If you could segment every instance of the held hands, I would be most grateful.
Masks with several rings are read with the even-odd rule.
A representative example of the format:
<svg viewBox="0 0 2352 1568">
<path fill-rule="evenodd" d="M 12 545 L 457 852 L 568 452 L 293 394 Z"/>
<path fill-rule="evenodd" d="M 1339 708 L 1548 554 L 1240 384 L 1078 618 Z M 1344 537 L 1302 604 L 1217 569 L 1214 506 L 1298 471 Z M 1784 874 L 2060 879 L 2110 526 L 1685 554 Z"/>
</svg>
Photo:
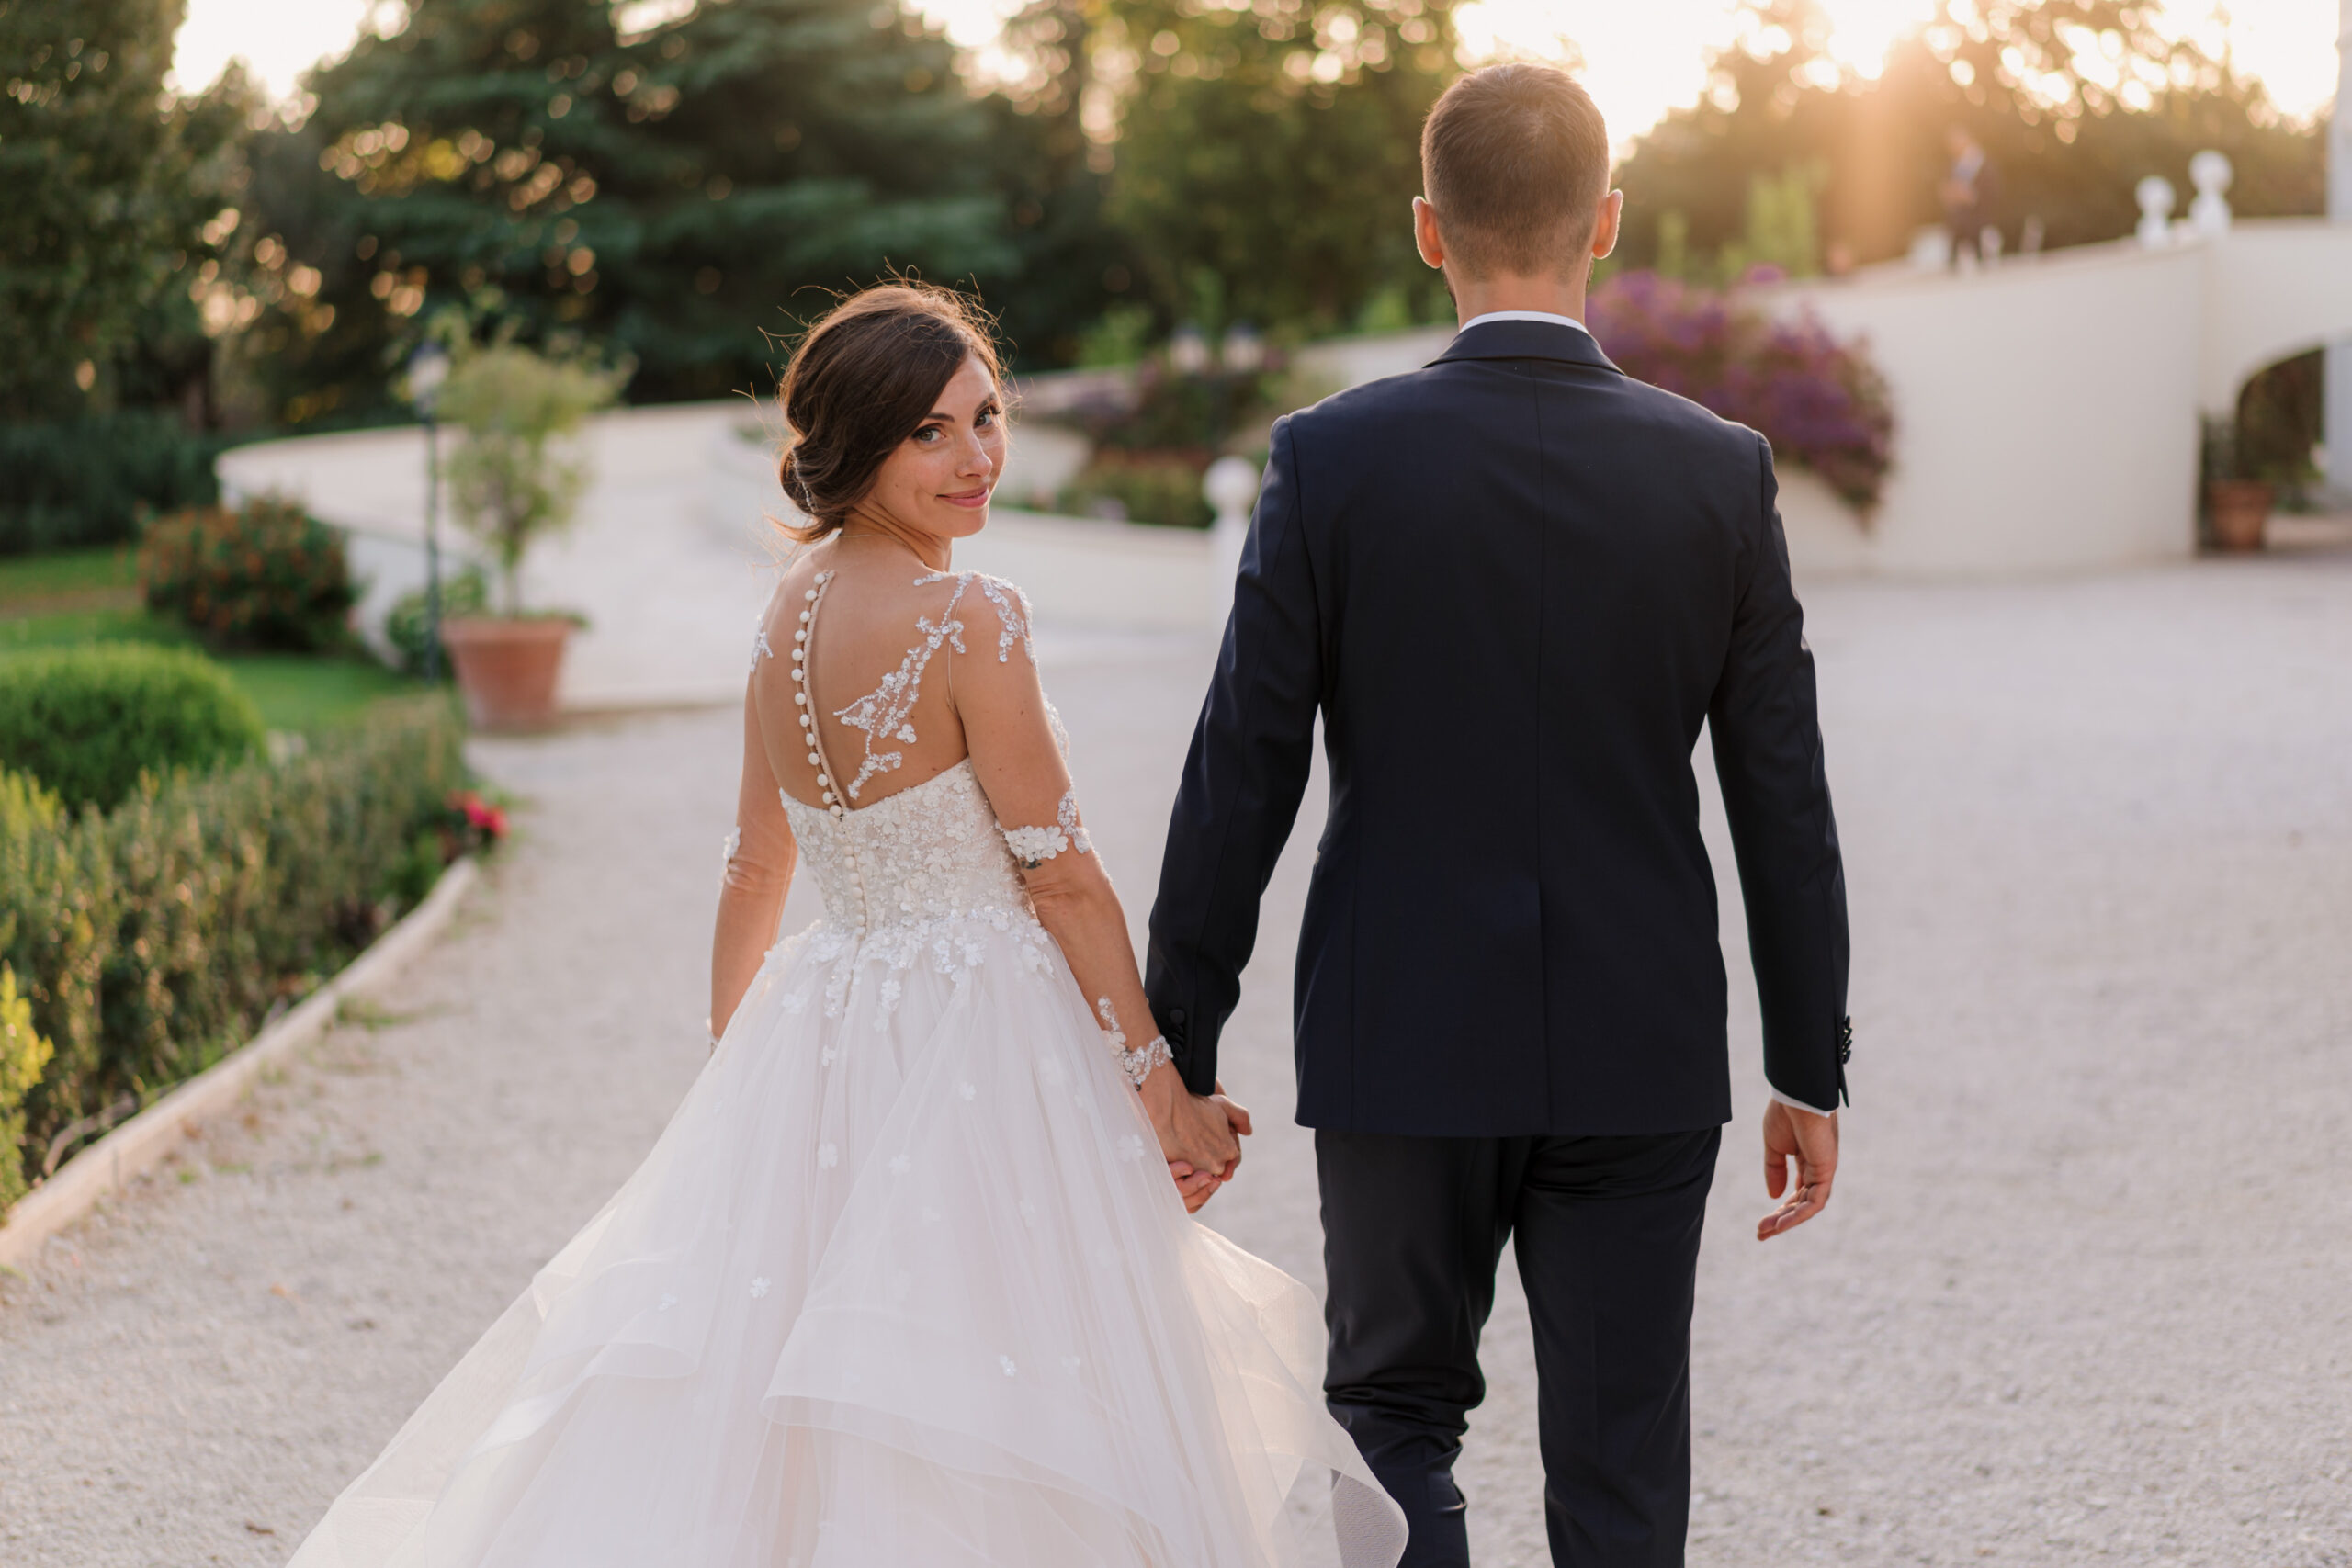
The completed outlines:
<svg viewBox="0 0 2352 1568">
<path fill-rule="evenodd" d="M 1768 1104 L 1763 1120 L 1765 1182 L 1769 1197 L 1786 1200 L 1758 1224 L 1758 1241 L 1783 1234 L 1818 1213 L 1828 1202 L 1838 1158 L 1838 1131 L 1836 1114 L 1819 1115 L 1773 1100 Z M 1789 1165 L 1794 1164 L 1795 1186 L 1790 1190 Z"/>
<path fill-rule="evenodd" d="M 1139 1091 L 1187 1213 L 1196 1213 L 1221 1186 L 1230 1180 L 1241 1158 L 1238 1138 L 1253 1131 L 1249 1111 L 1224 1094 L 1221 1082 L 1213 1095 L 1204 1098 L 1189 1093 L 1172 1066 L 1162 1064 L 1147 1077 Z"/>
</svg>

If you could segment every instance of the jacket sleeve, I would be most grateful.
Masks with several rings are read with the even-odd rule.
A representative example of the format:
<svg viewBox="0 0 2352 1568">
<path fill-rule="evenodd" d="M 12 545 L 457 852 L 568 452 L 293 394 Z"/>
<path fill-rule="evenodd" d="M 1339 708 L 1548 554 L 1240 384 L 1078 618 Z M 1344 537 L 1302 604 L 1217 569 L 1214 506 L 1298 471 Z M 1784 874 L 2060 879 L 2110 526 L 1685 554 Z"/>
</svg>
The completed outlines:
<svg viewBox="0 0 2352 1568">
<path fill-rule="evenodd" d="M 1322 622 L 1302 521 L 1293 431 L 1287 417 L 1274 425 L 1270 456 L 1239 566 L 1219 660 L 1195 729 L 1172 814 L 1157 897 L 1150 915 L 1146 992 L 1189 1089 L 1205 1095 L 1216 1082 L 1218 1037 L 1239 996 L 1239 976 L 1253 949 L 1261 897 L 1290 832 L 1311 768 L 1314 725 L 1322 686 Z"/>
<path fill-rule="evenodd" d="M 1814 667 L 1791 577 L 1770 446 L 1758 435 L 1761 494 L 1745 549 L 1730 644 L 1709 708 L 1709 729 L 1738 868 L 1761 1010 L 1766 1077 L 1781 1096 L 1809 1106 L 1831 1109 L 1843 1102 L 1851 1031 L 1846 1010 L 1849 942 L 1842 861 L 1826 781 Z"/>
</svg>

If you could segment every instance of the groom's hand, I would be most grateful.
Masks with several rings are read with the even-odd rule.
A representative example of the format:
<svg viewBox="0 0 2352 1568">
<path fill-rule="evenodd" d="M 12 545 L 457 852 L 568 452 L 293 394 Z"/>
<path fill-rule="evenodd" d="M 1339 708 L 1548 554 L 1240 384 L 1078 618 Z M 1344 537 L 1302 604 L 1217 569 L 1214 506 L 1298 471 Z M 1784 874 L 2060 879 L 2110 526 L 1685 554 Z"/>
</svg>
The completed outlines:
<svg viewBox="0 0 2352 1568">
<path fill-rule="evenodd" d="M 1164 1157 L 1171 1163 L 1182 1160 L 1196 1173 L 1213 1175 L 1219 1180 L 1229 1179 L 1239 1159 L 1238 1134 L 1221 1097 L 1197 1097 L 1189 1092 L 1170 1065 L 1162 1064 L 1141 1085 L 1144 1107 L 1160 1143 Z"/>
<path fill-rule="evenodd" d="M 1758 1224 L 1757 1239 L 1765 1240 L 1792 1229 L 1818 1213 L 1828 1202 L 1838 1158 L 1838 1128 L 1836 1115 L 1818 1115 L 1773 1100 L 1768 1104 L 1762 1123 L 1766 1186 L 1769 1197 L 1786 1200 Z M 1794 1188 L 1790 1188 L 1790 1166 L 1794 1165 Z"/>
</svg>

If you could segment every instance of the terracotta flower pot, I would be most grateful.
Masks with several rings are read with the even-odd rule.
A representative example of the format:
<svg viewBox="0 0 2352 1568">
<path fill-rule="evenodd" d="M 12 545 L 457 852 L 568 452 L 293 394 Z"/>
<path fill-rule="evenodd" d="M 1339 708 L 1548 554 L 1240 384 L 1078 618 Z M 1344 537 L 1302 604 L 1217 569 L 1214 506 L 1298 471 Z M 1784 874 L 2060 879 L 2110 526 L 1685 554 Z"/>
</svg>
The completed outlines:
<svg viewBox="0 0 2352 1568">
<path fill-rule="evenodd" d="M 2276 498 L 2276 486 L 2267 481 L 2236 479 L 2210 481 L 2207 491 L 2213 539 L 2220 549 L 2239 553 L 2262 549 L 2266 525 Z"/>
<path fill-rule="evenodd" d="M 485 731 L 517 731 L 548 728 L 554 720 L 557 681 L 571 623 L 560 617 L 526 618 L 459 617 L 442 623 L 442 640 L 450 656 L 471 725 Z"/>
</svg>

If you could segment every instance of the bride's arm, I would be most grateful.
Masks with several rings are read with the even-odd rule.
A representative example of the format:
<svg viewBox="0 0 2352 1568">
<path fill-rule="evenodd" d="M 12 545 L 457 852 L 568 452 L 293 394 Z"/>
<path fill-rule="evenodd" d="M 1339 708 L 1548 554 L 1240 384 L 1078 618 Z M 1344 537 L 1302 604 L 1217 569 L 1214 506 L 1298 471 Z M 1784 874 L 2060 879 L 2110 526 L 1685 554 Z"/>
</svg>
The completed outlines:
<svg viewBox="0 0 2352 1568">
<path fill-rule="evenodd" d="M 1125 1033 L 1129 1050 L 1147 1047 L 1156 1033 L 1121 903 L 1099 855 L 1092 853 L 1022 625 L 1005 640 L 998 636 L 1004 605 L 966 611 L 967 652 L 950 655 L 950 694 L 978 779 L 1001 826 L 1006 829 L 1038 920 L 1056 940 L 1083 996 L 1102 1014 L 1102 1026 Z M 1163 1055 L 1139 1086 L 1142 1101 L 1169 1160 L 1228 1179 L 1240 1156 L 1235 1122 L 1222 1100 L 1193 1096 Z M 1211 1186 L 1197 1176 L 1179 1182 L 1190 1207 L 1204 1200 Z M 1238 1126 L 1246 1131 L 1248 1116 L 1234 1106 Z"/>
<path fill-rule="evenodd" d="M 747 689 L 744 708 L 743 760 L 734 831 L 729 837 L 712 952 L 710 1029 L 714 1039 L 721 1035 L 775 939 L 798 854 L 762 739 L 754 698 Z"/>
</svg>

